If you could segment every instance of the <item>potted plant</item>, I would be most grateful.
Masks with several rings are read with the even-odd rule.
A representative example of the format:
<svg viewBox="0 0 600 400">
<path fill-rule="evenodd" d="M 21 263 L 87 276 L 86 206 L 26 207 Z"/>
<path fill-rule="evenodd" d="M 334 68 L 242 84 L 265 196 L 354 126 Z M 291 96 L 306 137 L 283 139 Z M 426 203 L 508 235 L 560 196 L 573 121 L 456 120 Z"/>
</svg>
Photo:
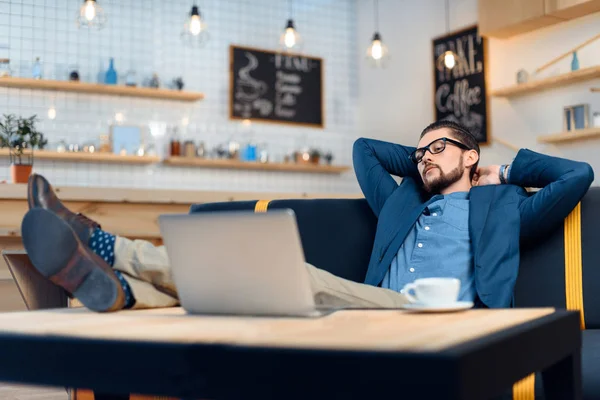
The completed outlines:
<svg viewBox="0 0 600 400">
<path fill-rule="evenodd" d="M 37 115 L 27 118 L 18 117 L 12 115 L 4 115 L 2 120 L 0 120 L 0 147 L 8 147 L 9 151 L 11 167 L 11 177 L 13 183 L 26 183 L 31 172 L 34 160 L 33 153 L 34 149 L 42 149 L 46 146 L 47 142 L 43 134 L 36 129 L 35 124 L 37 121 Z"/>
<path fill-rule="evenodd" d="M 321 156 L 321 152 L 317 149 L 312 149 L 310 153 L 310 159 L 313 164 L 319 164 Z"/>
</svg>

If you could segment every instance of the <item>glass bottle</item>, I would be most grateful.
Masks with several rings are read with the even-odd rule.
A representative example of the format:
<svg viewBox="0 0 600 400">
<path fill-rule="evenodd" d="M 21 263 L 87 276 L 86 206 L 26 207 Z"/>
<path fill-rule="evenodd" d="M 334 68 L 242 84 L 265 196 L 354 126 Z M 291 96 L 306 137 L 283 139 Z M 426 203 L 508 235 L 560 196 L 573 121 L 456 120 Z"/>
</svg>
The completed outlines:
<svg viewBox="0 0 600 400">
<path fill-rule="evenodd" d="M 106 71 L 105 78 L 105 84 L 109 84 L 116 85 L 117 83 L 117 72 L 114 67 L 114 58 L 110 58 L 110 62 L 108 70 Z"/>
<path fill-rule="evenodd" d="M 32 75 L 34 79 L 42 79 L 42 68 L 41 64 L 40 59 L 41 58 L 37 57 L 34 64 L 32 68 Z"/>
<path fill-rule="evenodd" d="M 170 155 L 173 156 L 180 156 L 181 154 L 181 141 L 180 143 L 178 132 L 176 126 L 172 131 L 170 145 Z"/>
<path fill-rule="evenodd" d="M 197 147 L 197 157 L 204 158 L 206 154 L 206 150 L 205 145 L 203 141 L 200 141 Z"/>
<path fill-rule="evenodd" d="M 578 70 L 579 68 L 579 62 L 577 54 L 577 52 L 573 52 L 573 57 L 571 65 L 571 70 L 574 71 Z"/>
</svg>

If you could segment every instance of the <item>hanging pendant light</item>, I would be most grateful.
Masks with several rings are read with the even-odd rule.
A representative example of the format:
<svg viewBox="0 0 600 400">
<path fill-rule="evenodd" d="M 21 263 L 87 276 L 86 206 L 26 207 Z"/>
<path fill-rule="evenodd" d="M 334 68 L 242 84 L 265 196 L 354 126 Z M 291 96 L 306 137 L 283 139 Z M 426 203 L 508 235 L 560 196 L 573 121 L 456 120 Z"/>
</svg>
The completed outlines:
<svg viewBox="0 0 600 400">
<path fill-rule="evenodd" d="M 367 58 L 373 67 L 384 67 L 389 59 L 389 54 L 387 46 L 383 43 L 381 35 L 379 32 L 379 13 L 378 0 L 374 0 L 374 10 L 375 28 L 375 32 L 371 40 L 371 44 L 367 50 Z"/>
<path fill-rule="evenodd" d="M 186 18 L 181 36 L 183 43 L 192 47 L 201 47 L 208 41 L 209 35 L 206 22 L 203 19 L 198 6 L 195 1 L 191 9 L 191 10 Z"/>
<path fill-rule="evenodd" d="M 106 22 L 106 16 L 104 10 L 98 4 L 96 0 L 84 0 L 83 4 L 80 9 L 77 15 L 77 20 L 76 20 L 78 27 L 85 27 L 89 28 L 102 29 Z"/>
<path fill-rule="evenodd" d="M 452 70 L 460 60 L 457 54 L 451 50 L 447 50 L 442 54 L 438 57 L 437 66 L 438 70 L 442 70 L 445 68 L 449 70 Z M 446 0 L 445 4 L 446 14 L 446 31 L 447 35 L 450 31 L 449 20 L 449 0 Z"/>
<path fill-rule="evenodd" d="M 289 11 L 290 19 L 288 19 L 285 29 L 280 38 L 280 45 L 283 51 L 300 51 L 303 46 L 303 42 L 302 38 L 296 30 L 293 18 L 293 7 L 292 0 L 289 0 Z"/>
</svg>

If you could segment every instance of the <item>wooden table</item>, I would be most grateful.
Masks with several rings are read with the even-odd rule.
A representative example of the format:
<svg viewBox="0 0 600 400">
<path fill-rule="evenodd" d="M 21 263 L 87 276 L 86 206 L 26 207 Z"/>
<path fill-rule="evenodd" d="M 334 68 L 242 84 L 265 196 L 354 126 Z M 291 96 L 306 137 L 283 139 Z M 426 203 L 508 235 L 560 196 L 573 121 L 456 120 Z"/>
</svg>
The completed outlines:
<svg viewBox="0 0 600 400">
<path fill-rule="evenodd" d="M 395 310 L 346 310 L 315 319 L 190 316 L 179 308 L 96 314 L 83 309 L 66 309 L 0 314 L 0 381 L 89 388 L 110 393 L 138 393 L 191 398 L 234 399 L 402 398 L 437 399 L 484 399 L 504 393 L 517 381 L 535 371 L 542 371 L 547 399 L 581 399 L 580 347 L 579 313 L 549 309 L 476 310 L 447 314 L 419 314 Z"/>
</svg>

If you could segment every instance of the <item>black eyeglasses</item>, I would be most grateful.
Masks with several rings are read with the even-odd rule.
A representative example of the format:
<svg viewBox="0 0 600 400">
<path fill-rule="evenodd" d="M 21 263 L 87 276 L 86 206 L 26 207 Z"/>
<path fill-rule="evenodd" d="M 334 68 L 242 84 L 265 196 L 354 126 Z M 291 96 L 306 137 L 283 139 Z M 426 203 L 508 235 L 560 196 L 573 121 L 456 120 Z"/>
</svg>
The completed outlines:
<svg viewBox="0 0 600 400">
<path fill-rule="evenodd" d="M 417 149 L 409 156 L 412 161 L 416 164 L 420 163 L 425 155 L 426 151 L 428 151 L 432 154 L 436 154 L 440 153 L 444 151 L 448 142 L 462 149 L 466 150 L 470 150 L 470 148 L 462 143 L 455 140 L 449 138 L 443 137 L 432 142 L 426 146 Z"/>
</svg>

